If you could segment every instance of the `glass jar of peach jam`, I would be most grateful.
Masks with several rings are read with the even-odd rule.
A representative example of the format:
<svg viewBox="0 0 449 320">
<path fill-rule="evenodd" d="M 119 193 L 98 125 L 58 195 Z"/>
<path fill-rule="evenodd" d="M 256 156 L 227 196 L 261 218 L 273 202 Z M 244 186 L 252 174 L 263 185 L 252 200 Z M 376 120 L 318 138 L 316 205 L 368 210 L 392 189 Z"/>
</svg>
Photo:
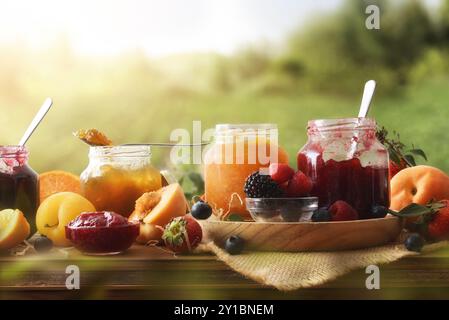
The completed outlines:
<svg viewBox="0 0 449 320">
<path fill-rule="evenodd" d="M 98 211 L 112 211 L 127 217 L 133 212 L 135 206 L 135 202 L 143 193 L 153 191 L 161 188 L 162 184 L 160 172 L 151 165 L 151 151 L 149 146 L 137 145 L 130 146 L 103 146 L 90 148 L 89 157 L 90 161 L 88 166 L 81 175 L 81 185 L 82 191 L 85 197 L 90 200 Z"/>
<path fill-rule="evenodd" d="M 246 219 L 251 219 L 249 212 L 246 210 L 245 201 L 244 186 L 246 178 L 254 172 L 262 168 L 267 168 L 271 162 L 288 163 L 288 155 L 282 148 L 278 147 L 278 130 L 276 124 L 220 124 L 216 126 L 215 132 L 214 141 L 205 154 L 204 160 L 205 196 L 205 200 L 215 208 L 225 212 L 239 214 Z"/>
</svg>

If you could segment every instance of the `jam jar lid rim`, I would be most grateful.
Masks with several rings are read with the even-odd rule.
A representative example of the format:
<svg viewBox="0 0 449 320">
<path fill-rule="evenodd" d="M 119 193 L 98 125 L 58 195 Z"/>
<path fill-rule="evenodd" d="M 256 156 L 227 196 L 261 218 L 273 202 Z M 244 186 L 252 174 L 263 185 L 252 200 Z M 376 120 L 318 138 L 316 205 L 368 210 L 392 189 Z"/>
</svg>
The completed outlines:
<svg viewBox="0 0 449 320">
<path fill-rule="evenodd" d="M 26 146 L 14 145 L 0 145 L 0 158 L 3 157 L 22 155 L 23 156 L 28 156 L 29 152 Z"/>
<path fill-rule="evenodd" d="M 223 124 L 216 124 L 215 128 L 216 132 L 222 132 L 231 130 L 244 129 L 257 129 L 257 130 L 261 129 L 263 130 L 278 129 L 278 128 L 277 124 L 273 123 L 237 123 L 235 124 L 225 123 Z"/>
<path fill-rule="evenodd" d="M 329 130 L 335 130 L 338 126 L 352 125 L 352 127 L 346 129 L 359 129 L 376 128 L 376 119 L 367 117 L 365 118 L 350 117 L 352 118 L 343 118 L 323 119 L 319 119 L 309 120 L 308 123 L 307 129 L 316 128 L 317 130 L 321 130 L 317 128 L 325 128 Z"/>
<path fill-rule="evenodd" d="M 129 146 L 121 145 L 117 145 L 115 146 L 91 146 L 89 152 L 89 156 L 105 156 L 132 157 L 136 157 L 151 156 L 151 147 L 147 145 L 127 145 Z"/>
</svg>

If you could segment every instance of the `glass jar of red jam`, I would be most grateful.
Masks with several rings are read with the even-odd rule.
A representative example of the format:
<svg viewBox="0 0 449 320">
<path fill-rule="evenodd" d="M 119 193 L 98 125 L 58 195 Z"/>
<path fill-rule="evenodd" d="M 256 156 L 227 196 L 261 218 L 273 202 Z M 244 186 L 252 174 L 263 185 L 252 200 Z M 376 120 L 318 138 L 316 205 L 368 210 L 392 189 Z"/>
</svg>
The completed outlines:
<svg viewBox="0 0 449 320">
<path fill-rule="evenodd" d="M 28 152 L 25 147 L 15 146 L 0 146 L 0 210 L 9 208 L 14 209 L 18 209 L 22 211 L 30 224 L 30 236 L 36 232 L 35 221 L 35 216 L 39 202 L 39 193 L 38 176 L 36 172 L 32 170 L 28 163 Z"/>
<path fill-rule="evenodd" d="M 371 213 L 372 206 L 379 205 L 389 208 L 389 194 L 388 151 L 376 138 L 376 121 L 369 118 L 347 118 L 343 119 L 313 120 L 308 122 L 308 143 L 298 152 L 297 159 L 298 169 L 302 171 L 313 180 L 312 196 L 318 196 L 320 207 L 326 207 L 338 200 L 344 200 L 357 210 L 361 219 L 375 218 Z"/>
</svg>

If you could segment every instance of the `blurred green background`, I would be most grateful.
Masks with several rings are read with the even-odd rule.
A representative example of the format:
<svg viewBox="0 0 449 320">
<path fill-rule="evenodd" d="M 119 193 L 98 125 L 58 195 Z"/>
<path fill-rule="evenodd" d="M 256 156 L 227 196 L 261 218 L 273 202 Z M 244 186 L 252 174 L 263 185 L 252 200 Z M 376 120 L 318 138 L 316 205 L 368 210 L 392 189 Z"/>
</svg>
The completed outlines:
<svg viewBox="0 0 449 320">
<path fill-rule="evenodd" d="M 175 50 L 166 54 L 152 55 L 137 45 L 109 54 L 86 54 L 76 49 L 69 36 L 63 33 L 37 49 L 22 39 L 0 42 L 0 144 L 16 144 L 45 97 L 50 96 L 54 99 L 54 108 L 29 142 L 32 166 L 39 172 L 60 168 L 79 174 L 87 164 L 87 147 L 71 136 L 72 131 L 81 128 L 96 128 L 105 132 L 117 143 L 168 141 L 170 132 L 177 128 L 192 129 L 192 120 L 202 120 L 203 130 L 219 123 L 247 123 L 270 122 L 279 124 L 281 144 L 288 150 L 293 164 L 296 152 L 306 142 L 306 121 L 315 118 L 351 117 L 357 114 L 364 82 L 369 79 L 377 79 L 378 86 L 371 115 L 389 129 L 398 131 L 406 144 L 423 148 L 429 156 L 429 163 L 449 172 L 449 152 L 446 146 L 449 139 L 449 1 L 331 1 L 327 10 L 318 8 L 286 32 L 281 31 L 280 41 L 274 43 L 262 37 L 236 45 L 233 50 L 221 50 L 219 46 L 229 40 L 221 34 L 212 34 L 214 42 L 202 50 Z M 377 4 L 381 11 L 381 30 L 367 30 L 365 26 L 367 4 Z M 154 149 L 154 163 L 161 168 L 169 166 L 167 150 Z M 185 43 L 189 43 L 191 36 L 172 20 Z M 222 30 L 246 24 L 237 21 L 228 21 L 221 26 Z M 285 0 L 263 4 L 279 7 L 291 5 L 291 1 Z M 108 14 L 109 2 L 105 3 L 93 14 Z M 53 31 L 63 24 L 64 16 L 49 24 Z M 276 30 L 276 23 L 267 18 L 262 24 Z M 112 43 L 120 38 L 102 39 L 97 42 Z M 121 40 L 134 37 L 126 32 L 120 35 Z M 135 27 L 145 33 L 145 25 Z M 30 30 L 37 20 L 30 21 Z M 86 33 L 93 26 L 85 25 Z M 78 23 L 82 25 L 86 22 L 81 18 Z M 37 36 L 33 41 L 40 44 Z"/>
</svg>

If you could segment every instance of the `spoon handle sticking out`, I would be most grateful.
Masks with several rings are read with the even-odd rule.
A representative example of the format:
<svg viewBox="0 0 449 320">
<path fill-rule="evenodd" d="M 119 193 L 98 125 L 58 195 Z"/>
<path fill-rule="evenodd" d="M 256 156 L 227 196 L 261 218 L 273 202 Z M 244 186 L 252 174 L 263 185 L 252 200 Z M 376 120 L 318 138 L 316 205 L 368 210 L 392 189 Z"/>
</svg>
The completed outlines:
<svg viewBox="0 0 449 320">
<path fill-rule="evenodd" d="M 185 144 L 171 143 L 151 143 L 131 144 L 123 144 L 120 146 L 137 146 L 141 145 L 148 146 L 167 147 L 188 147 L 205 146 L 211 143 L 208 142 L 206 143 L 196 143 L 188 144 L 190 143 Z"/>
<path fill-rule="evenodd" d="M 373 95 L 376 87 L 376 82 L 373 80 L 368 80 L 365 85 L 360 108 L 358 116 L 360 118 L 365 118 L 368 114 Z"/>
<path fill-rule="evenodd" d="M 47 98 L 37 113 L 27 129 L 24 134 L 19 143 L 19 146 L 24 146 L 37 127 L 45 116 L 49 110 L 53 103 L 51 98 Z"/>
</svg>

